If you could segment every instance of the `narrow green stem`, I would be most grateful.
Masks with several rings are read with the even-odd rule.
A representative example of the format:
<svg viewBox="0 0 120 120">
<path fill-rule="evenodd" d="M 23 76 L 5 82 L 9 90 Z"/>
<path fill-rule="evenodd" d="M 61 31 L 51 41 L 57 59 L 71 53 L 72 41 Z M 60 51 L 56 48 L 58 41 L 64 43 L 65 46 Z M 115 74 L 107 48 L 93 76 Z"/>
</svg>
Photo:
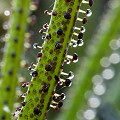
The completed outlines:
<svg viewBox="0 0 120 120">
<path fill-rule="evenodd" d="M 80 0 L 72 0 L 69 2 L 65 2 L 65 0 L 56 0 L 55 3 L 53 10 L 55 13 L 51 18 L 48 30 L 46 34 L 51 36 L 51 38 L 47 38 L 44 42 L 44 45 L 42 49 L 42 57 L 40 58 L 39 59 L 34 71 L 35 73 L 32 78 L 30 85 L 28 89 L 27 94 L 24 101 L 26 104 L 23 108 L 22 106 L 22 111 L 19 115 L 18 119 L 21 120 L 29 119 L 30 120 L 36 119 L 37 120 L 44 120 L 47 112 L 49 109 L 52 98 L 52 92 L 54 91 L 57 84 L 57 81 L 55 80 L 55 76 L 60 76 L 61 69 L 60 68 L 63 63 L 64 63 L 64 59 L 66 58 L 66 54 L 68 47 L 67 43 L 68 44 L 70 42 L 72 34 L 72 30 L 77 16 L 76 17 L 77 10 L 81 2 Z M 61 29 L 63 33 L 62 34 L 58 34 L 57 32 L 60 28 Z M 57 42 L 59 42 L 61 47 L 58 49 L 56 46 Z M 70 19 L 69 16 L 65 16 L 66 13 L 72 16 L 71 17 Z M 46 67 L 46 66 L 49 66 L 47 70 Z M 67 19 L 65 18 L 68 17 Z"/>
<path fill-rule="evenodd" d="M 16 90 L 17 75 L 19 67 L 20 59 L 21 52 L 23 47 L 24 36 L 26 29 L 27 20 L 29 7 L 29 0 L 14 0 L 13 3 L 13 12 L 11 16 L 10 23 L 11 21 L 11 26 L 8 33 L 9 33 L 9 37 L 6 43 L 5 50 L 5 54 L 3 60 L 4 67 L 2 69 L 2 82 L 0 88 L 0 120 L 6 119 L 4 120 L 10 120 L 14 101 L 14 98 Z"/>
</svg>

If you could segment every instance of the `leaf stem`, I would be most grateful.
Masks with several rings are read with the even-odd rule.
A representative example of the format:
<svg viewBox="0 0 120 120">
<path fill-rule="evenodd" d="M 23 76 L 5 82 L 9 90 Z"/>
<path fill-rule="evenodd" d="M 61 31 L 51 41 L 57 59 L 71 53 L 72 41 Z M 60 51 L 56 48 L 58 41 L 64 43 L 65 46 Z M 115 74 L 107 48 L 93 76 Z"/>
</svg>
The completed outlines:
<svg viewBox="0 0 120 120">
<path fill-rule="evenodd" d="M 23 120 L 27 119 L 32 120 L 34 119 L 41 120 L 45 119 L 47 111 L 48 111 L 52 100 L 52 92 L 55 91 L 55 88 L 57 84 L 57 81 L 55 80 L 55 76 L 60 76 L 61 68 L 61 64 L 62 66 L 66 57 L 68 46 L 66 45 L 70 42 L 73 30 L 72 32 L 72 30 L 76 20 L 77 16 L 77 9 L 81 3 L 81 1 L 77 0 L 71 0 L 71 2 L 65 2 L 65 0 L 56 0 L 55 3 L 53 10 L 55 14 L 56 14 L 57 11 L 57 15 L 53 16 L 55 15 L 52 15 L 51 18 L 48 30 L 46 34 L 46 38 L 48 38 L 44 41 L 44 45 L 42 49 L 42 57 L 38 59 L 38 63 L 33 72 L 37 72 L 36 75 L 38 72 L 38 75 L 32 77 L 31 83 L 29 87 L 27 92 L 27 96 L 25 96 L 25 98 L 24 102 L 26 102 L 26 105 L 22 107 L 22 111 L 19 116 L 18 118 L 19 120 Z M 59 49 L 55 46 L 58 42 L 63 46 Z M 60 29 L 64 32 L 61 35 L 56 32 Z M 70 16 L 71 14 L 71 18 Z M 47 87 L 47 91 L 46 89 Z"/>
<path fill-rule="evenodd" d="M 9 33 L 9 37 L 6 43 L 5 47 L 5 51 L 6 51 L 4 55 L 3 62 L 4 65 L 2 69 L 2 79 L 0 89 L 0 120 L 1 120 L 4 118 L 6 120 L 10 120 L 10 118 L 13 106 L 15 93 L 16 92 L 15 88 L 16 90 L 17 75 L 19 67 L 20 61 L 20 57 L 22 50 L 23 46 L 24 36 L 26 29 L 27 20 L 29 8 L 29 0 L 14 0 L 13 3 L 13 12 L 10 19 L 11 24 L 10 28 L 8 32 Z"/>
</svg>

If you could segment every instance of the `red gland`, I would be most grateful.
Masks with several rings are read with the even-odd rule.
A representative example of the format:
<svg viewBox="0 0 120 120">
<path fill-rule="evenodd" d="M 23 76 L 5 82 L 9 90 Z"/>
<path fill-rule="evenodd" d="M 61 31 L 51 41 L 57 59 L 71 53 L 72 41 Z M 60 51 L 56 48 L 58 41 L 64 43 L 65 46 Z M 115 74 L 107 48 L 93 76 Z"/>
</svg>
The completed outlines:
<svg viewBox="0 0 120 120">
<path fill-rule="evenodd" d="M 57 107 L 56 105 L 55 111 L 58 111 L 59 109 L 58 105 Z"/>
<path fill-rule="evenodd" d="M 93 0 L 89 0 L 89 6 L 91 7 L 93 4 Z"/>
<path fill-rule="evenodd" d="M 38 59 L 37 62 L 38 64 Z"/>
<path fill-rule="evenodd" d="M 64 83 L 61 81 L 59 81 L 58 84 L 61 85 Z"/>
<path fill-rule="evenodd" d="M 78 55 L 75 53 L 74 52 L 72 61 L 74 61 L 78 59 Z"/>
<path fill-rule="evenodd" d="M 78 39 L 82 39 L 83 37 L 83 33 L 81 31 L 78 35 Z"/>
<path fill-rule="evenodd" d="M 67 59 L 66 62 L 69 62 L 69 59 Z"/>
<path fill-rule="evenodd" d="M 23 83 L 22 86 L 23 88 L 26 87 L 26 83 Z"/>
<path fill-rule="evenodd" d="M 38 52 L 37 56 L 41 58 L 42 57 L 42 53 L 40 52 Z"/>
<path fill-rule="evenodd" d="M 34 63 L 32 63 L 31 66 L 34 66 Z"/>
<path fill-rule="evenodd" d="M 31 81 L 30 83 L 27 85 L 31 85 Z"/>
<path fill-rule="evenodd" d="M 43 29 L 47 29 L 48 25 L 47 23 L 43 25 Z"/>
<path fill-rule="evenodd" d="M 44 32 L 42 28 L 39 32 L 40 33 L 42 34 Z"/>
<path fill-rule="evenodd" d="M 84 17 L 82 23 L 85 24 L 87 23 L 87 18 Z"/>
<path fill-rule="evenodd" d="M 56 94 L 55 93 L 55 91 L 52 91 L 52 95 Z"/>
<path fill-rule="evenodd" d="M 60 69 L 63 69 L 63 66 L 61 66 Z"/>
<path fill-rule="evenodd" d="M 44 14 L 47 14 L 48 12 L 48 10 L 46 10 L 45 9 Z"/>
</svg>

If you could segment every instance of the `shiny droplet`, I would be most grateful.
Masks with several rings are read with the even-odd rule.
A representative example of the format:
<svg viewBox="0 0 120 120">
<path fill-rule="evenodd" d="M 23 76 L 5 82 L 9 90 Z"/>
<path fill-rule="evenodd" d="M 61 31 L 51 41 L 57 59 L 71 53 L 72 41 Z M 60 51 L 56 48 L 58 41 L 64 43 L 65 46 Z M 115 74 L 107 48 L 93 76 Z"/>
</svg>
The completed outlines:
<svg viewBox="0 0 120 120">
<path fill-rule="evenodd" d="M 107 80 L 109 80 L 113 78 L 115 74 L 113 70 L 108 68 L 109 69 L 105 69 L 102 73 L 103 78 Z"/>
<path fill-rule="evenodd" d="M 38 43 L 34 43 L 33 46 L 34 50 L 35 49 L 38 47 Z"/>
<path fill-rule="evenodd" d="M 116 53 L 115 53 L 111 54 L 111 56 L 109 58 L 109 59 L 112 64 L 116 64 L 120 62 L 120 55 Z"/>
<path fill-rule="evenodd" d="M 62 83 L 64 82 L 60 81 L 58 83 L 60 86 L 64 84 Z"/>
<path fill-rule="evenodd" d="M 74 52 L 72 60 L 74 63 L 78 62 L 78 55 L 75 53 Z"/>
<path fill-rule="evenodd" d="M 88 120 L 94 120 L 94 119 L 96 116 L 96 112 L 94 110 L 90 109 L 89 109 L 85 111 L 84 114 L 84 118 Z"/>
<path fill-rule="evenodd" d="M 78 39 L 77 44 L 78 46 L 82 46 L 84 43 L 82 39 Z"/>
<path fill-rule="evenodd" d="M 103 84 L 99 84 L 93 87 L 94 94 L 95 93 L 97 95 L 103 95 L 105 93 L 106 89 L 105 85 Z"/>
<path fill-rule="evenodd" d="M 110 62 L 108 57 L 103 57 L 100 61 L 101 66 L 104 67 L 109 67 L 110 66 Z"/>
<path fill-rule="evenodd" d="M 94 108 L 98 108 L 100 106 L 101 102 L 100 98 L 97 97 L 97 96 L 93 96 L 89 98 L 88 103 L 90 106 L 90 107 Z"/>
<path fill-rule="evenodd" d="M 103 83 L 103 79 L 102 76 L 98 75 L 94 75 L 92 79 L 93 84 L 95 85 L 102 84 Z"/>
<path fill-rule="evenodd" d="M 120 40 L 113 40 L 111 42 L 110 40 L 109 46 L 112 48 L 110 49 L 117 50 L 119 47 L 120 49 Z"/>
<path fill-rule="evenodd" d="M 89 17 L 92 15 L 92 11 L 89 9 L 88 9 L 84 12 L 86 12 L 86 16 Z"/>
<path fill-rule="evenodd" d="M 70 64 L 71 60 L 70 62 L 70 59 L 67 58 L 66 60 L 66 64 Z"/>
<path fill-rule="evenodd" d="M 9 16 L 10 15 L 10 11 L 9 10 L 5 10 L 4 13 L 5 16 Z"/>
<path fill-rule="evenodd" d="M 73 47 L 77 47 L 77 42 L 73 42 Z"/>
<path fill-rule="evenodd" d="M 3 108 L 4 111 L 8 113 L 10 113 L 10 110 L 8 106 L 6 104 Z"/>
<path fill-rule="evenodd" d="M 63 93 L 62 92 L 60 97 L 63 101 L 66 97 L 64 93 Z"/>
<path fill-rule="evenodd" d="M 74 73 L 70 71 L 68 74 L 68 78 L 71 79 L 75 78 L 74 77 Z"/>
<path fill-rule="evenodd" d="M 72 83 L 72 81 L 70 79 L 66 79 L 65 81 L 65 85 L 66 87 L 70 87 Z"/>
<path fill-rule="evenodd" d="M 84 26 L 81 26 L 80 29 L 83 34 L 86 30 Z"/>
</svg>

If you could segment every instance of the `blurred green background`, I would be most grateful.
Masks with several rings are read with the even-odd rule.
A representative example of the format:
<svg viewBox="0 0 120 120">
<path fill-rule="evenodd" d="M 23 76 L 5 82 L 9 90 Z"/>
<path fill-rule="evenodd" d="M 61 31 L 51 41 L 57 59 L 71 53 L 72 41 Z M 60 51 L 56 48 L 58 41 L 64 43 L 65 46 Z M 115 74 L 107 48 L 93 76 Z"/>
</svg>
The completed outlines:
<svg viewBox="0 0 120 120">
<path fill-rule="evenodd" d="M 96 82 L 93 82 L 93 86 L 85 92 L 85 95 L 86 101 L 82 102 L 82 106 L 78 111 L 74 120 L 106 120 L 120 120 L 119 109 L 120 111 L 119 100 L 120 95 L 119 92 L 119 82 L 120 84 L 119 77 L 119 62 L 110 66 L 109 64 L 110 60 L 114 63 L 116 63 L 112 61 L 119 61 L 120 57 L 119 54 L 119 50 L 116 45 L 115 41 L 111 41 L 111 46 L 113 46 L 113 50 L 110 50 L 106 56 L 103 56 L 103 59 L 100 61 L 99 66 L 100 69 L 98 71 L 94 71 L 95 75 L 91 81 L 91 84 L 93 79 Z M 75 47 L 77 48 L 70 47 L 69 50 L 68 54 L 78 53 L 79 59 L 78 63 L 72 63 L 68 65 L 64 64 L 64 72 L 68 72 L 70 71 L 74 72 L 75 76 L 73 80 L 73 87 L 69 88 L 65 88 L 61 90 L 58 90 L 58 93 L 65 92 L 66 96 L 65 102 L 63 108 L 57 112 L 56 112 L 52 109 L 49 111 L 48 116 L 48 120 L 64 120 L 62 119 L 64 118 L 60 117 L 65 115 L 66 111 L 69 111 L 69 107 L 68 107 L 71 101 L 70 99 L 71 93 L 71 92 L 75 92 L 74 89 L 76 85 L 77 81 L 79 81 L 81 75 L 78 71 L 82 70 L 82 64 L 84 64 L 85 59 L 89 58 L 90 54 L 92 54 L 88 48 L 98 41 L 95 38 L 96 34 L 98 34 L 99 28 L 102 24 L 101 21 L 103 17 L 107 12 L 111 5 L 109 0 L 94 0 L 94 6 L 90 8 L 89 7 L 88 5 L 82 5 L 80 9 L 84 10 L 88 9 L 88 8 L 92 10 L 92 16 L 88 18 L 88 22 L 85 26 L 86 30 L 83 40 L 84 40 L 84 45 L 81 47 Z M 41 45 L 43 41 L 41 37 L 43 36 L 39 34 L 39 31 L 45 23 L 49 23 L 50 19 L 50 16 L 46 15 L 44 15 L 44 10 L 52 10 L 54 2 L 54 0 L 40 0 L 39 6 L 38 10 L 37 10 L 30 14 L 32 14 L 37 16 L 37 20 L 36 24 L 32 25 L 29 25 L 28 30 L 28 31 L 32 31 L 34 32 L 34 36 L 32 40 L 31 41 L 31 47 L 29 51 L 23 52 L 22 57 L 23 60 L 28 60 L 29 62 L 29 66 L 32 62 L 36 64 L 36 58 L 37 52 L 40 50 L 36 49 L 32 49 L 32 45 L 37 42 Z M 10 10 L 11 6 L 10 1 L 6 0 L 7 1 L 0 0 L 0 46 L 1 50 L 0 61 L 2 60 L 2 53 L 4 45 L 3 38 L 6 32 L 7 31 L 2 28 L 5 23 L 9 18 L 8 16 L 4 16 L 4 11 L 6 10 Z M 20 71 L 19 76 L 23 76 L 26 80 L 26 81 L 30 81 L 31 77 L 28 70 L 26 69 L 20 68 Z M 81 22 L 77 22 L 77 27 L 79 27 L 82 25 Z M 82 19 L 85 16 L 81 14 L 79 15 Z M 101 92 L 105 93 L 103 94 L 105 95 L 99 95 Z M 98 95 L 97 95 L 93 92 L 98 92 Z M 103 79 L 109 80 L 104 82 Z M 118 35 L 115 39 L 119 39 Z M 111 75 L 110 82 L 109 79 L 108 79 Z M 88 69 L 86 66 L 86 70 Z M 84 67 L 84 71 L 85 73 L 85 69 Z M 117 1 L 120 2 L 119 0 Z M 112 53 L 117 53 L 115 54 Z"/>
</svg>

